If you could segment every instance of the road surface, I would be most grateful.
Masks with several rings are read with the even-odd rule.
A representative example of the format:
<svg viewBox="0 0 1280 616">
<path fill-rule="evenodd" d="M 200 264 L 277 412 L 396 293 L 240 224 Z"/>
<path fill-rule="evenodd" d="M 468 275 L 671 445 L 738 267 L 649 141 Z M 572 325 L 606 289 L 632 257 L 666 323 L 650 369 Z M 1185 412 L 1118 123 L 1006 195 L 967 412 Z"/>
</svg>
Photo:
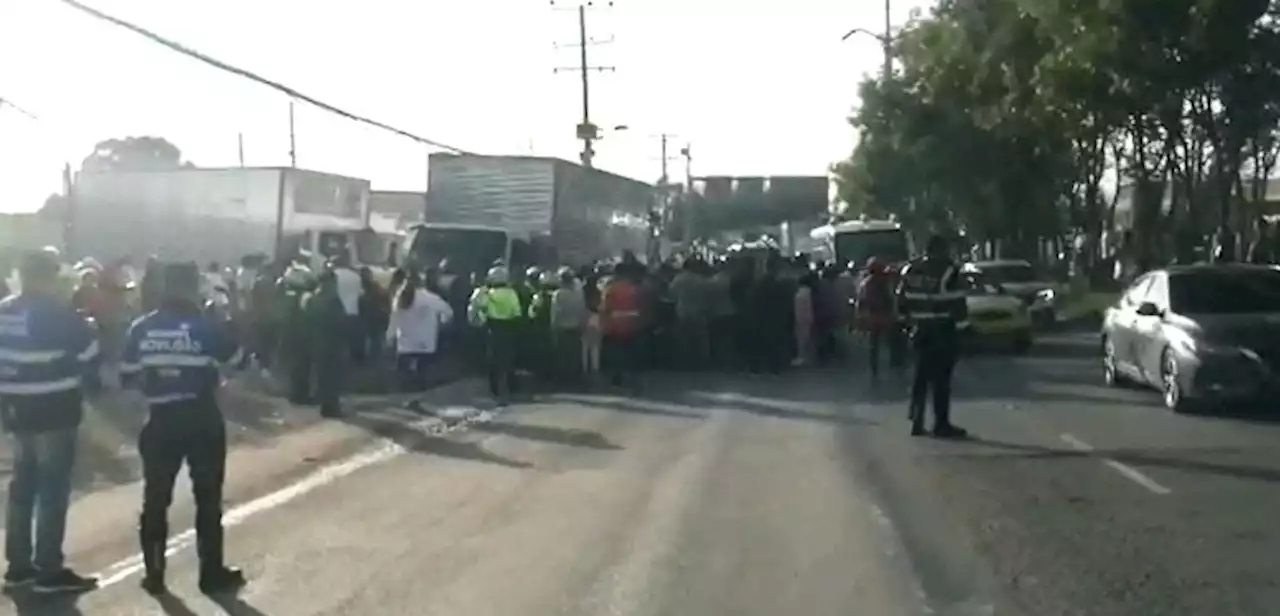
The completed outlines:
<svg viewBox="0 0 1280 616">
<path fill-rule="evenodd" d="M 1057 336 L 1028 358 L 973 357 L 958 372 L 957 420 L 976 434 L 964 443 L 909 438 L 900 387 L 871 387 L 850 370 L 820 370 L 779 377 L 654 377 L 642 397 L 562 395 L 515 407 L 494 419 L 445 434 L 424 434 L 398 413 L 366 411 L 357 426 L 323 425 L 235 462 L 242 475 L 257 475 L 232 489 L 228 499 L 244 504 L 229 514 L 229 555 L 246 568 L 253 582 L 238 598 L 210 600 L 195 592 L 190 537 L 177 537 L 170 573 L 175 597 L 157 602 L 138 591 L 129 525 L 135 492 L 86 497 L 73 513 L 72 559 L 109 574 L 111 585 L 71 602 L 39 602 L 19 597 L 2 614 L 455 615 L 923 615 L 1256 616 L 1278 613 L 1280 535 L 1269 522 L 1280 509 L 1280 427 L 1258 418 L 1179 417 L 1161 410 L 1150 394 L 1101 388 L 1089 338 Z M 396 445 L 357 445 L 345 431 L 375 432 Z"/>
</svg>

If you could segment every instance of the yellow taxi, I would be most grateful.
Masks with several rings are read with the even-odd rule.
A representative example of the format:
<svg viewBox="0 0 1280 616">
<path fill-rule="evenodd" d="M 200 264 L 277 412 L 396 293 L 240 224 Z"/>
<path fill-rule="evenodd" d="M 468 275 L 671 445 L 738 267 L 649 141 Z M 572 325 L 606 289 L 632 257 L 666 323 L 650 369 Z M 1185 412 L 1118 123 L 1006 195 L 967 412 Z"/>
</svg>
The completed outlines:
<svg viewBox="0 0 1280 616">
<path fill-rule="evenodd" d="M 1034 340 L 1033 321 L 1027 305 L 1020 296 L 984 276 L 978 268 L 969 262 L 961 267 L 969 319 L 969 326 L 966 333 L 969 341 L 973 344 L 985 346 L 993 344 L 1007 347 L 1018 353 L 1026 353 L 1031 347 Z"/>
</svg>

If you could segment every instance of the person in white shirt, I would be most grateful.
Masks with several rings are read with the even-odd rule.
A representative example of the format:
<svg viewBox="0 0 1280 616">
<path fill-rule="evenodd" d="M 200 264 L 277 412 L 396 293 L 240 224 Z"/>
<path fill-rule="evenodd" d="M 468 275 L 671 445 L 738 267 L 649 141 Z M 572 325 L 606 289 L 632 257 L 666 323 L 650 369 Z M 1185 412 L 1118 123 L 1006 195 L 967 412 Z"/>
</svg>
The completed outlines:
<svg viewBox="0 0 1280 616">
<path fill-rule="evenodd" d="M 358 364 L 365 362 L 365 351 L 367 339 L 367 333 L 359 317 L 359 306 L 364 287 L 360 274 L 351 266 L 350 261 L 345 255 L 341 255 L 333 260 L 333 269 L 335 276 L 337 288 L 337 293 L 347 316 L 347 330 L 346 335 L 350 349 L 350 357 Z"/>
<path fill-rule="evenodd" d="M 453 310 L 440 294 L 424 285 L 416 276 L 410 275 L 396 294 L 388 330 L 389 336 L 394 342 L 402 389 L 407 392 L 417 392 L 426 390 L 430 367 L 436 356 L 441 328 L 453 318 Z"/>
</svg>

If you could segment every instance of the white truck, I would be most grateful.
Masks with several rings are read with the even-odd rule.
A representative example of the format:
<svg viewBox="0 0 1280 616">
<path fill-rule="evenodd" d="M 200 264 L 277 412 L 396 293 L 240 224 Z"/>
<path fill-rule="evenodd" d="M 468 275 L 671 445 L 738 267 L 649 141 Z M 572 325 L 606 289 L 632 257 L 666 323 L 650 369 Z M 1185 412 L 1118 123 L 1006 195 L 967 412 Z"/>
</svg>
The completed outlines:
<svg viewBox="0 0 1280 616">
<path fill-rule="evenodd" d="M 410 229 L 405 258 L 424 266 L 433 266 L 447 258 L 457 272 L 482 272 L 499 259 L 517 268 L 529 265 L 585 265 L 599 260 L 617 257 L 627 250 L 643 257 L 650 240 L 649 214 L 658 204 L 659 195 L 651 184 L 553 158 L 528 156 L 498 156 L 431 154 L 429 161 L 425 222 Z"/>
<path fill-rule="evenodd" d="M 293 168 L 196 168 L 162 171 L 82 172 L 76 176 L 66 217 L 68 252 L 75 258 L 91 256 L 103 263 L 128 256 L 137 262 L 153 254 L 165 259 L 234 264 L 244 255 L 292 256 L 306 250 L 318 261 L 345 252 L 355 263 L 382 264 L 387 256 L 377 253 L 378 242 L 368 242 L 370 183 L 366 180 Z"/>
</svg>

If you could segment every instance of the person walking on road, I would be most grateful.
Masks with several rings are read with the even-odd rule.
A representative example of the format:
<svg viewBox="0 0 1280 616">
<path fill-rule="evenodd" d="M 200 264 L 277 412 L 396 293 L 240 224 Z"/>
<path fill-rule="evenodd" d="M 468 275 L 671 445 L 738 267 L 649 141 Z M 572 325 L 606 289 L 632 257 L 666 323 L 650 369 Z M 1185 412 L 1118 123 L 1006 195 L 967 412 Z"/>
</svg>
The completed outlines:
<svg viewBox="0 0 1280 616">
<path fill-rule="evenodd" d="M 959 330 L 964 326 L 968 316 L 965 297 L 960 286 L 959 269 L 950 257 L 948 242 L 941 236 L 932 236 L 928 242 L 924 258 L 909 263 L 904 269 L 898 291 L 900 311 L 910 324 L 916 357 L 916 366 L 911 392 L 910 413 L 913 436 L 924 435 L 924 408 L 927 395 L 932 392 L 934 419 L 933 435 L 945 438 L 958 438 L 966 436 L 967 432 L 951 423 L 950 413 L 952 373 L 959 354 Z"/>
<path fill-rule="evenodd" d="M 452 308 L 435 290 L 427 288 L 417 276 L 407 276 L 396 295 L 394 308 L 390 318 L 389 332 L 395 344 L 398 370 L 402 392 L 411 393 L 422 393 L 428 388 L 431 367 L 435 362 L 442 328 L 454 318 Z M 421 410 L 420 401 L 414 400 L 409 404 L 416 410 Z"/>
<path fill-rule="evenodd" d="M 474 325 L 485 327 L 487 341 L 487 359 L 490 391 L 498 404 L 504 405 L 509 402 L 514 380 L 516 355 L 520 348 L 521 337 L 525 323 L 525 311 L 523 302 L 511 285 L 507 268 L 502 266 L 495 266 L 488 271 L 485 286 L 476 289 L 471 298 L 468 309 L 468 320 Z"/>
<path fill-rule="evenodd" d="M 194 527 L 200 565 L 199 588 L 208 594 L 234 590 L 246 582 L 240 570 L 225 566 L 222 505 L 227 446 L 224 420 L 215 395 L 221 381 L 218 363 L 236 365 L 241 354 L 229 329 L 202 314 L 199 306 L 200 276 L 198 267 L 194 263 L 165 265 L 162 276 L 164 301 L 159 309 L 136 320 L 128 332 L 120 373 L 145 396 L 149 411 L 137 443 L 143 466 L 143 499 L 139 535 L 146 570 L 141 586 L 152 595 L 165 595 L 166 550 L 169 531 L 167 516 L 177 475 L 184 463 L 188 466 L 196 510 Z"/>
<path fill-rule="evenodd" d="M 566 267 L 561 269 L 559 274 L 560 286 L 554 292 L 551 299 L 551 320 L 555 373 L 562 384 L 570 384 L 581 378 L 584 368 L 583 355 L 584 333 L 589 315 L 585 297 L 572 270 Z"/>
<path fill-rule="evenodd" d="M 883 262 L 873 256 L 867 263 L 867 275 L 859 284 L 857 290 L 857 304 L 858 324 L 867 337 L 869 370 L 872 380 L 877 380 L 880 372 L 881 354 L 892 328 L 896 326 L 896 317 L 894 313 L 894 293 L 889 275 Z"/>
<path fill-rule="evenodd" d="M 641 363 L 643 325 L 641 281 L 644 275 L 643 266 L 633 256 L 626 258 L 615 267 L 614 275 L 606 285 L 602 293 L 601 314 L 611 380 L 613 386 L 621 386 L 628 382 L 634 387 L 639 387 L 639 374 Z"/>
<path fill-rule="evenodd" d="M 81 592 L 95 588 L 98 580 L 76 574 L 65 566 L 63 547 L 79 425 L 83 416 L 83 388 L 87 381 L 96 383 L 100 348 L 84 319 L 58 298 L 60 264 L 55 255 L 41 251 L 27 255 L 20 264 L 21 293 L 0 301 L 0 405 L 5 430 L 14 438 L 14 459 L 9 488 L 5 546 L 8 569 L 4 577 L 7 590 L 31 585 L 36 593 Z"/>
</svg>

